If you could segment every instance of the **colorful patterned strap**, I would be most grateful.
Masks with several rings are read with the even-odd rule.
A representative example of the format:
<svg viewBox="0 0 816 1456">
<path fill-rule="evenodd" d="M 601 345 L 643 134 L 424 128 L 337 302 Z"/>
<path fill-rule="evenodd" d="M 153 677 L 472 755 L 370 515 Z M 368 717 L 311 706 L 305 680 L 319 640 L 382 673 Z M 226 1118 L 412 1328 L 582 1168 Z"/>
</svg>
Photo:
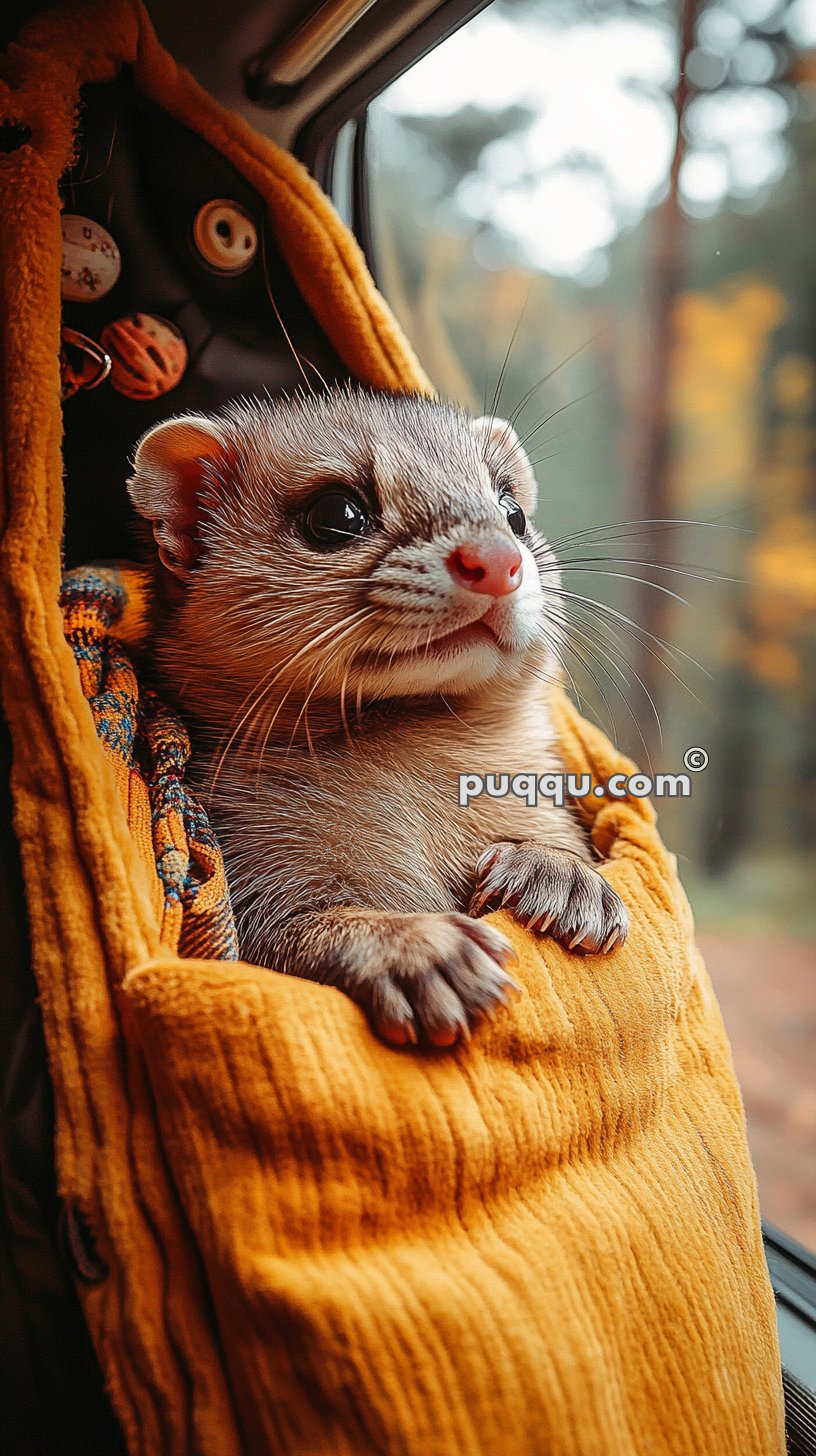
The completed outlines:
<svg viewBox="0 0 816 1456">
<path fill-rule="evenodd" d="M 182 955 L 214 959 L 238 959 L 238 943 L 221 853 L 203 805 L 184 780 L 191 749 L 188 733 L 176 712 L 140 680 L 135 664 L 121 638 L 128 635 L 125 619 L 137 604 L 129 598 L 143 596 L 143 574 L 126 566 L 96 566 L 71 570 L 63 578 L 60 600 L 66 637 L 78 666 L 84 695 L 90 705 L 98 737 L 115 764 L 131 829 L 144 795 L 133 793 L 133 777 L 145 788 L 149 805 L 153 856 L 164 899 L 163 936 Z"/>
</svg>

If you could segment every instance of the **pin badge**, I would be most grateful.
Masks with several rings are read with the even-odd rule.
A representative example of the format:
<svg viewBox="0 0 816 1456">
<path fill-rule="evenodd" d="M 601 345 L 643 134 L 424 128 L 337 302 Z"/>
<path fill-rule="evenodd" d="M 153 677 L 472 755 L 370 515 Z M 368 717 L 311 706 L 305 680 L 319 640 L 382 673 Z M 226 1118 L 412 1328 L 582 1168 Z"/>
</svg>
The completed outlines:
<svg viewBox="0 0 816 1456">
<path fill-rule="evenodd" d="M 204 263 L 217 272 L 234 275 L 246 271 L 257 254 L 258 238 L 256 225 L 245 209 L 235 202 L 224 199 L 215 199 L 200 207 L 193 224 L 193 242 Z"/>
<path fill-rule="evenodd" d="M 121 258 L 116 242 L 106 229 L 89 218 L 74 214 L 64 214 L 62 220 L 63 250 L 61 272 L 61 293 L 63 299 L 76 302 L 89 302 L 104 297 L 113 287 L 121 274 Z"/>
<path fill-rule="evenodd" d="M 142 400 L 154 399 L 172 390 L 182 380 L 188 361 L 187 346 L 179 330 L 168 320 L 146 313 L 138 312 L 106 325 L 101 333 L 100 342 L 113 361 L 109 379 L 116 390 L 127 397 Z"/>
<path fill-rule="evenodd" d="M 106 379 L 111 369 L 111 360 L 108 354 L 94 341 L 78 331 L 63 326 L 61 337 L 60 360 L 62 400 L 66 400 L 82 389 L 89 390 L 94 389 Z"/>
</svg>

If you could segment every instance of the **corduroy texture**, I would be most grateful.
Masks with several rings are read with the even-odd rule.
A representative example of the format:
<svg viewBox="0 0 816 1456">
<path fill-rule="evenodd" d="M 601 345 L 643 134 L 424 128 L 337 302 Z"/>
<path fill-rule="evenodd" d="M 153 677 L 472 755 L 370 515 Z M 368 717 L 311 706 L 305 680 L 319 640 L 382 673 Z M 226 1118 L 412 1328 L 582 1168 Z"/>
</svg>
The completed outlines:
<svg viewBox="0 0 816 1456">
<path fill-rule="evenodd" d="M 779 1456 L 784 1448 L 777 1340 L 741 1106 L 718 1010 L 693 942 L 689 910 L 646 803 L 593 802 L 593 834 L 633 918 L 628 945 L 610 958 L 577 959 L 501 920 L 519 950 L 525 997 L 459 1053 L 430 1058 L 380 1047 L 357 1009 L 336 991 L 235 964 L 180 960 L 162 944 L 156 873 L 140 850 L 136 808 L 130 826 L 63 631 L 58 603 L 62 510 L 58 358 L 60 232 L 57 181 L 70 155 L 77 87 L 132 63 L 137 86 L 226 154 L 266 200 L 276 234 L 305 296 L 352 372 L 375 385 L 428 386 L 367 275 L 358 248 L 300 167 L 221 110 L 161 50 L 137 0 L 79 6 L 36 21 L 2 64 L 0 115 L 30 124 L 32 142 L 1 158 L 2 240 L 2 692 L 14 746 L 14 795 L 47 1043 L 55 1089 L 60 1192 L 83 1208 L 111 1274 L 80 1297 L 133 1456 L 267 1456 L 375 1456 Z M 563 699 L 556 706 L 569 768 L 604 779 L 622 760 Z"/>
</svg>

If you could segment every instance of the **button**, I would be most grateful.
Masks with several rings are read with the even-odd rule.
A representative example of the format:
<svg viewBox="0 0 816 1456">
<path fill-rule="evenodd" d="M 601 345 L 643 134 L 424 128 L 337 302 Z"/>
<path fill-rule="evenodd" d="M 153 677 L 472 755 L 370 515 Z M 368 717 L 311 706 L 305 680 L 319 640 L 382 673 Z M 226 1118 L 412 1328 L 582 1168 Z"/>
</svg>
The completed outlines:
<svg viewBox="0 0 816 1456">
<path fill-rule="evenodd" d="M 94 341 L 78 331 L 63 326 L 61 337 L 60 359 L 62 400 L 66 400 L 82 389 L 88 390 L 96 388 L 110 374 L 111 360 L 108 354 Z"/>
<path fill-rule="evenodd" d="M 11 119 L 4 119 L 0 124 L 0 153 L 12 153 L 30 141 L 32 135 L 31 128 L 25 123 Z"/>
<path fill-rule="evenodd" d="M 250 216 L 238 203 L 223 199 L 215 199 L 203 205 L 195 217 L 193 228 L 193 241 L 198 252 L 205 263 L 215 271 L 234 275 L 247 270 L 256 255 L 258 247 L 257 228 Z"/>
<path fill-rule="evenodd" d="M 139 312 L 106 325 L 101 332 L 100 343 L 111 358 L 110 382 L 118 392 L 132 399 L 147 400 L 156 398 L 172 390 L 181 380 L 187 367 L 188 353 L 184 338 L 174 324 L 165 319 L 148 313 Z"/>
<path fill-rule="evenodd" d="M 113 287 L 121 274 L 121 260 L 117 244 L 104 227 L 83 215 L 64 214 L 62 218 L 63 252 L 61 274 L 61 292 L 63 299 L 78 302 L 89 302 L 104 297 Z"/>
</svg>

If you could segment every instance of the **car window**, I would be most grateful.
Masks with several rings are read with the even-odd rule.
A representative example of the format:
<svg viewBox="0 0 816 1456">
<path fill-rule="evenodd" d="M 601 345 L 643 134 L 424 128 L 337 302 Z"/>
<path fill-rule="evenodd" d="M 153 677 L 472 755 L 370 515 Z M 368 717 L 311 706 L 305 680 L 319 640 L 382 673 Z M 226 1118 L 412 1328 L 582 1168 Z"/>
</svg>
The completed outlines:
<svg viewBox="0 0 816 1456">
<path fill-rule="evenodd" d="M 571 594 L 572 646 L 566 663 L 575 696 L 646 772 L 688 772 L 691 797 L 659 799 L 660 828 L 678 858 L 731 1037 L 746 1103 L 764 1214 L 816 1248 L 816 1096 L 812 1068 L 816 1012 L 816 615 L 816 248 L 816 7 L 813 0 L 713 0 L 707 4 L 497 0 L 391 86 L 369 109 L 368 136 L 372 246 L 380 283 L 438 388 L 474 408 L 517 415 L 540 481 L 539 525 L 558 545 Z"/>
</svg>

